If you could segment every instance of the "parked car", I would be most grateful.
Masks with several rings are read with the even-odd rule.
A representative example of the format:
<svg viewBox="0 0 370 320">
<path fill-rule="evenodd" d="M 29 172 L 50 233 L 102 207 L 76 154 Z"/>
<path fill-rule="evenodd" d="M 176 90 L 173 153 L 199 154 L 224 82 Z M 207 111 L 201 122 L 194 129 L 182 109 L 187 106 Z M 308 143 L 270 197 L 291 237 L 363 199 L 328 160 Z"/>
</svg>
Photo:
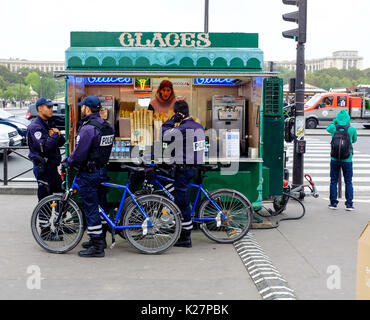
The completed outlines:
<svg viewBox="0 0 370 320">
<path fill-rule="evenodd" d="M 54 122 L 56 126 L 60 131 L 64 131 L 65 129 L 65 104 L 60 102 L 55 102 L 56 106 L 53 106 L 53 117 L 51 118 Z M 38 115 L 38 113 L 35 104 L 31 104 L 28 109 L 26 116 L 26 119 L 31 121 L 32 122 Z"/>
<path fill-rule="evenodd" d="M 27 128 L 28 126 L 31 122 L 28 120 L 21 117 L 15 116 L 12 114 L 4 110 L 0 110 L 0 123 L 11 127 L 16 129 L 21 136 L 22 138 L 22 145 L 26 145 L 26 140 Z"/>
<path fill-rule="evenodd" d="M 0 124 L 0 154 L 4 154 L 4 149 L 2 149 L 3 147 L 14 146 L 20 146 L 22 143 L 22 138 L 19 134 L 16 129 L 10 126 L 4 124 Z"/>
</svg>

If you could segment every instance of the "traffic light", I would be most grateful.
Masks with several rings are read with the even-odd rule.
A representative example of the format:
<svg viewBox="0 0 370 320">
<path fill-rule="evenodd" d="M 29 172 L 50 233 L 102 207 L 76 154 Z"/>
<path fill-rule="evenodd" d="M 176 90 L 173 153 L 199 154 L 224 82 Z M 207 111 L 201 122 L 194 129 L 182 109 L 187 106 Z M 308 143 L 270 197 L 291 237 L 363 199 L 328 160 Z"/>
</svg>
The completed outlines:
<svg viewBox="0 0 370 320">
<path fill-rule="evenodd" d="M 306 37 L 307 15 L 307 0 L 282 0 L 283 3 L 287 5 L 294 5 L 298 7 L 298 11 L 285 14 L 282 16 L 284 21 L 294 22 L 298 24 L 298 28 L 296 29 L 285 31 L 282 33 L 283 37 L 293 39 L 301 43 L 306 43 Z"/>
</svg>

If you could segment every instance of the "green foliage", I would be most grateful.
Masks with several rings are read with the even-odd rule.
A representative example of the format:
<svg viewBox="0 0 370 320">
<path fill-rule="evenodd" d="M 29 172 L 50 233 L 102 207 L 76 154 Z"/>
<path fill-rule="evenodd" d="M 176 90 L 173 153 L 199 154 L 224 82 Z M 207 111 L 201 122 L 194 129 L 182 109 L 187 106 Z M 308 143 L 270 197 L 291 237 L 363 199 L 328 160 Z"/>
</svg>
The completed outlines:
<svg viewBox="0 0 370 320">
<path fill-rule="evenodd" d="M 289 83 L 289 79 L 297 77 L 296 76 L 296 72 L 285 68 L 277 68 L 277 72 L 279 72 L 279 77 L 283 79 L 284 85 L 288 83 Z"/>
<path fill-rule="evenodd" d="M 45 97 L 49 99 L 55 99 L 57 93 L 64 92 L 64 79 L 55 79 L 52 73 L 47 73 L 32 69 L 24 68 L 16 72 L 11 72 L 5 66 L 0 66 L 0 98 L 10 99 L 14 98 L 18 100 L 20 98 L 23 100 L 31 98 L 30 93 L 30 86 L 38 93 L 39 97 Z"/>
<path fill-rule="evenodd" d="M 349 70 L 341 70 L 333 68 L 312 72 L 307 72 L 306 77 L 306 83 L 313 85 L 326 90 L 330 90 L 332 88 L 346 88 L 355 87 L 361 84 L 370 84 L 370 69 L 360 70 L 353 68 Z M 282 68 L 278 69 L 279 75 L 284 80 L 284 84 L 289 83 L 289 79 L 296 77 L 295 71 L 291 71 L 287 69 Z"/>
<path fill-rule="evenodd" d="M 7 86 L 7 85 L 3 77 L 4 76 L 0 76 L 0 90 L 4 90 Z"/>
<path fill-rule="evenodd" d="M 34 91 L 39 92 L 40 84 L 40 75 L 36 72 L 31 72 L 25 77 L 25 81 L 27 85 L 31 85 Z"/>
<path fill-rule="evenodd" d="M 15 98 L 17 100 L 23 100 L 30 99 L 31 97 L 30 90 L 28 86 L 21 84 L 15 84 L 8 86 L 2 93 L 2 97 L 6 99 L 11 99 Z"/>
</svg>

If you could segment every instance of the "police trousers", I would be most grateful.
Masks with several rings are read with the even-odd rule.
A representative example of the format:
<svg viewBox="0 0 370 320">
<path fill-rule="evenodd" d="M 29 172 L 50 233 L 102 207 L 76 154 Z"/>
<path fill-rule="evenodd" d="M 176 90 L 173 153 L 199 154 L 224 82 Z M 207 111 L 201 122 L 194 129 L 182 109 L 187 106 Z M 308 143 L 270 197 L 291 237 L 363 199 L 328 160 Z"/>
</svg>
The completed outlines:
<svg viewBox="0 0 370 320">
<path fill-rule="evenodd" d="M 102 238 L 103 234 L 103 224 L 108 223 L 99 215 L 99 205 L 108 214 L 109 209 L 106 197 L 107 191 L 107 187 L 102 186 L 101 183 L 108 181 L 107 172 L 106 167 L 101 169 L 96 169 L 91 172 L 81 169 L 79 175 L 79 179 L 78 183 L 80 187 L 80 193 L 84 206 L 84 211 L 86 220 L 87 228 L 87 234 L 92 238 L 97 239 Z"/>
<path fill-rule="evenodd" d="M 177 169 L 176 172 L 174 186 L 175 190 L 174 191 L 175 204 L 179 207 L 182 215 L 182 229 L 184 233 L 190 234 L 193 228 L 192 221 L 190 203 L 190 189 L 189 184 L 191 180 L 192 180 L 196 173 L 195 168 L 191 167 L 186 167 L 180 170 Z"/>
<path fill-rule="evenodd" d="M 34 165 L 33 170 L 35 177 L 38 181 L 38 193 L 37 191 L 39 201 L 48 196 L 58 192 L 62 191 L 61 187 L 62 183 L 60 175 L 58 172 L 58 168 L 56 165 L 45 163 L 47 164 Z"/>
</svg>

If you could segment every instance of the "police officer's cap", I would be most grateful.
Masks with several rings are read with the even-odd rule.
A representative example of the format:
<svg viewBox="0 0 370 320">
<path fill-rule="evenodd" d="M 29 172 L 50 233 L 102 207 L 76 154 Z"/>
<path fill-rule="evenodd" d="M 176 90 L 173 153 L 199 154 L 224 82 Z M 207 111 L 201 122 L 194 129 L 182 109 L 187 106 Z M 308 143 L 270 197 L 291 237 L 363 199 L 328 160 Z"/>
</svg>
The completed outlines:
<svg viewBox="0 0 370 320">
<path fill-rule="evenodd" d="M 36 102 L 36 109 L 38 106 L 45 105 L 49 107 L 56 105 L 58 104 L 54 103 L 50 100 L 43 97 L 41 98 L 39 98 Z"/>
<path fill-rule="evenodd" d="M 80 106 L 80 107 L 84 105 L 89 107 L 96 108 L 101 108 L 101 103 L 98 97 L 94 95 L 89 95 L 82 101 L 77 105 Z"/>
</svg>

